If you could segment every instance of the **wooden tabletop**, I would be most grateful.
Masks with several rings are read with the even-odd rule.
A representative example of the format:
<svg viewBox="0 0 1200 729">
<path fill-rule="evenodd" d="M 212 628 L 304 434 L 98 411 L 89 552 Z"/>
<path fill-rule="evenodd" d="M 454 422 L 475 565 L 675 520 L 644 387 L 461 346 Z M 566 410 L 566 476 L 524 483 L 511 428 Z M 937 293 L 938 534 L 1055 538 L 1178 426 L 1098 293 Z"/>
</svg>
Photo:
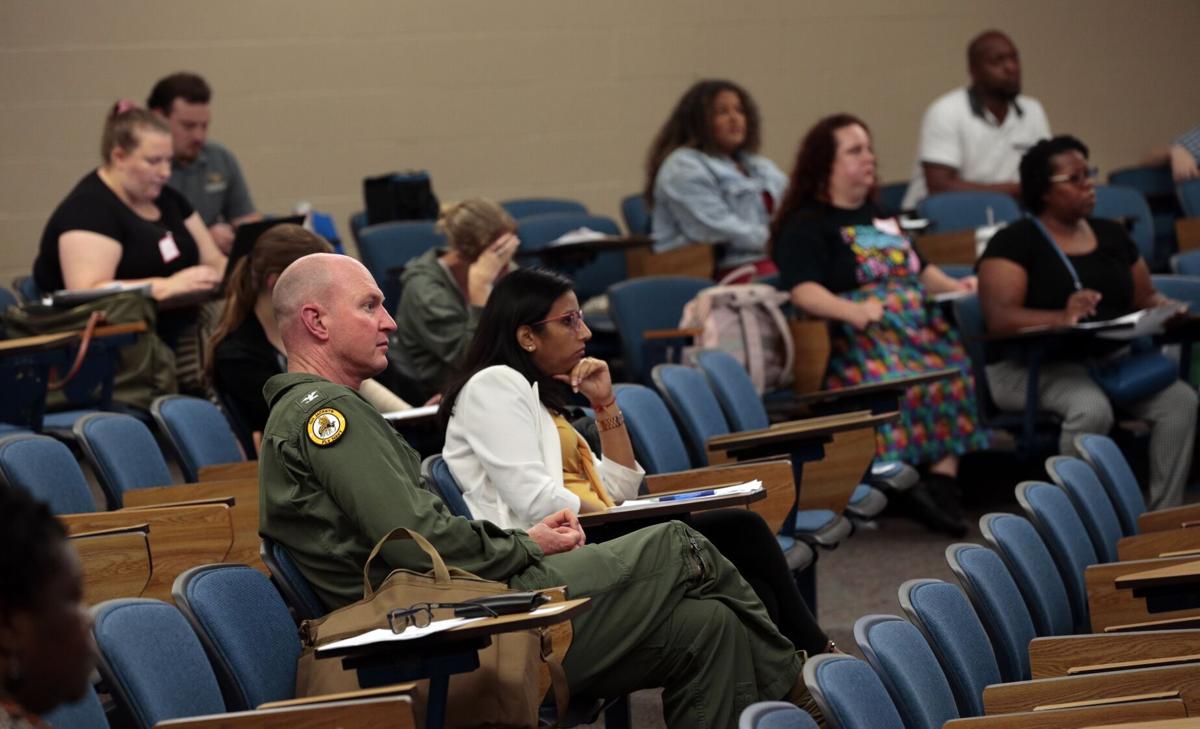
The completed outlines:
<svg viewBox="0 0 1200 729">
<path fill-rule="evenodd" d="M 1186 585 L 1195 585 L 1200 582 L 1200 561 L 1189 561 L 1160 568 L 1131 573 L 1114 579 L 1115 586 L 1119 589 L 1129 589 L 1163 587 Z"/>
<path fill-rule="evenodd" d="M 706 445 L 709 451 L 723 451 L 742 450 L 806 439 L 822 440 L 836 433 L 863 428 L 871 428 L 897 420 L 900 414 L 895 411 L 873 415 L 868 411 L 853 412 L 786 422 L 769 428 L 728 434 L 711 438 Z"/>
<path fill-rule="evenodd" d="M 198 477 L 200 481 L 234 480 L 258 477 L 258 461 L 242 461 L 238 462 L 206 466 L 199 468 Z"/>
<path fill-rule="evenodd" d="M 614 250 L 626 250 L 651 247 L 654 239 L 644 235 L 634 235 L 630 236 L 608 236 L 593 240 L 562 244 L 552 244 L 536 250 L 518 251 L 518 257 L 538 257 L 545 261 L 552 261 L 557 262 L 577 258 L 588 258 L 600 252 Z"/>
<path fill-rule="evenodd" d="M 578 518 L 581 526 L 585 529 L 615 522 L 631 520 L 666 519 L 682 514 L 711 509 L 741 507 L 766 498 L 768 492 L 764 489 L 751 493 L 743 493 L 666 501 L 641 507 L 580 514 Z M 699 493 L 721 487 L 712 486 L 699 489 L 687 489 L 659 492 L 644 498 L 660 498 L 664 496 L 693 493 Z"/>
<path fill-rule="evenodd" d="M 1102 725 L 1092 725 L 1083 729 L 1200 729 L 1200 716 L 1183 718 L 1163 720 L 1134 722 Z"/>
<path fill-rule="evenodd" d="M 893 391 L 902 391 L 911 387 L 960 376 L 960 370 L 953 367 L 929 372 L 876 382 L 864 383 L 836 389 L 820 391 L 798 395 L 788 403 L 807 404 L 846 398 L 873 395 Z"/>
</svg>

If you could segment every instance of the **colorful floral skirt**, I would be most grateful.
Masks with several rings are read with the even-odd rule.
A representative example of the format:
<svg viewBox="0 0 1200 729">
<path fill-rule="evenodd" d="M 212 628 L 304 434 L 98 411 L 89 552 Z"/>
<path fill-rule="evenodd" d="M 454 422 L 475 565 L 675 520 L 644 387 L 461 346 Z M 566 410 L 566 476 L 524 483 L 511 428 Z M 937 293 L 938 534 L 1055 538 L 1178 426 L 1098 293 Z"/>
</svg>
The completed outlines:
<svg viewBox="0 0 1200 729">
<path fill-rule="evenodd" d="M 987 432 L 978 427 L 975 389 L 970 370 L 970 362 L 955 329 L 951 327 L 937 306 L 927 304 L 923 289 L 915 279 L 893 279 L 866 285 L 842 295 L 854 301 L 880 299 L 885 311 L 883 319 L 862 331 L 842 322 L 831 327 L 832 352 L 824 386 L 828 389 L 877 382 L 949 368 L 958 368 L 960 376 L 908 388 L 899 405 L 900 418 L 894 423 L 877 427 L 877 456 L 881 459 L 902 461 L 913 465 L 936 462 L 942 458 L 988 447 Z"/>
</svg>

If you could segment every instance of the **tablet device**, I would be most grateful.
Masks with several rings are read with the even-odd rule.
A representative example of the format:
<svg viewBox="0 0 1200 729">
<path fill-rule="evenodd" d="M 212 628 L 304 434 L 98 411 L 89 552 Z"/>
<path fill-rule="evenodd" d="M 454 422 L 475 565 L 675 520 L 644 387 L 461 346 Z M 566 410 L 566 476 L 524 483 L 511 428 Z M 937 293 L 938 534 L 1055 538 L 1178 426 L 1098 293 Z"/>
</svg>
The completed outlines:
<svg viewBox="0 0 1200 729">
<path fill-rule="evenodd" d="M 231 247 L 222 282 L 219 291 L 223 295 L 226 291 L 231 274 L 239 260 L 249 254 L 260 236 L 270 228 L 276 225 L 288 223 L 303 225 L 306 215 L 294 215 L 253 222 L 245 223 L 238 226 L 235 231 L 235 237 Z"/>
</svg>

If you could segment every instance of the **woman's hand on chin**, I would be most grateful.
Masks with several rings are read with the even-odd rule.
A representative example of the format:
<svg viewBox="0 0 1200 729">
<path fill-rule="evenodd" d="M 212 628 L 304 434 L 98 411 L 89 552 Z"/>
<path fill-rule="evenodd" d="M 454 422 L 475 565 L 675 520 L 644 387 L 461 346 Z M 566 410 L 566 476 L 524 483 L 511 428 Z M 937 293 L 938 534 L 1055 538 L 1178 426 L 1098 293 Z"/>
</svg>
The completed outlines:
<svg viewBox="0 0 1200 729">
<path fill-rule="evenodd" d="M 609 404 L 613 398 L 613 391 L 611 378 L 607 363 L 599 359 L 584 356 L 572 369 L 568 374 L 554 375 L 554 378 L 569 385 L 574 392 L 582 393 L 594 407 Z"/>
</svg>

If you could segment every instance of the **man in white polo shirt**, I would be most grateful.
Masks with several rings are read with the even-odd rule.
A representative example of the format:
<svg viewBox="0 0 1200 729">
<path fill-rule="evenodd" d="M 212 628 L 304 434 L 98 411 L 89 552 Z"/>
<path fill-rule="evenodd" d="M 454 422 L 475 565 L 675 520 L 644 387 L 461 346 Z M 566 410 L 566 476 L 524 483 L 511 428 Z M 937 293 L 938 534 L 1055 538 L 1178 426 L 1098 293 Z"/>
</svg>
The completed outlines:
<svg viewBox="0 0 1200 729">
<path fill-rule="evenodd" d="M 1020 94 L 1021 76 L 1019 55 L 1012 41 L 1002 32 L 990 29 L 973 39 L 968 48 L 968 64 L 972 82 L 970 86 L 953 90 L 934 101 L 927 110 L 922 121 L 916 164 L 903 204 L 904 209 L 911 209 L 928 194 L 956 190 L 988 190 L 1019 196 L 1018 167 L 1021 156 L 1037 141 L 1050 136 L 1049 124 L 1042 106 L 1037 100 Z"/>
</svg>

